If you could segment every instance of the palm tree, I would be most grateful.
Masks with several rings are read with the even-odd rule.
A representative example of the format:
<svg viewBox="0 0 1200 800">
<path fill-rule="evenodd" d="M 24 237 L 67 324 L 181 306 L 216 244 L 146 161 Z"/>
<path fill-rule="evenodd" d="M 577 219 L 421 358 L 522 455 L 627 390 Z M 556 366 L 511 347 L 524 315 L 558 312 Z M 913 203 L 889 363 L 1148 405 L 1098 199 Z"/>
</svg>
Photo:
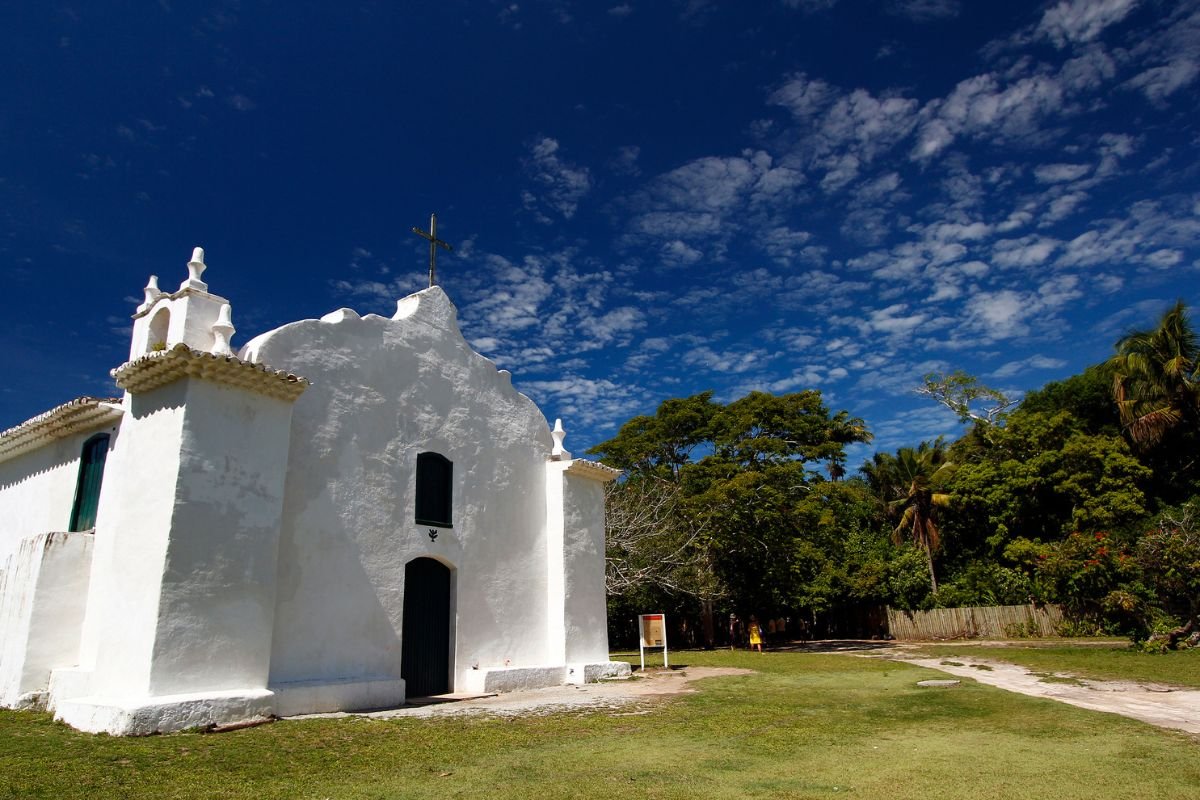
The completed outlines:
<svg viewBox="0 0 1200 800">
<path fill-rule="evenodd" d="M 893 540 L 900 545 L 907 533 L 912 543 L 926 553 L 933 595 L 937 593 L 933 556 L 940 544 L 940 535 L 937 522 L 938 509 L 950 505 L 951 495 L 939 490 L 954 472 L 955 465 L 948 460 L 948 453 L 941 438 L 931 443 L 923 441 L 918 448 L 901 448 L 894 457 L 889 454 L 876 454 L 874 462 L 864 465 L 864 472 L 892 516 L 900 519 L 893 531 Z"/>
<path fill-rule="evenodd" d="M 1136 447 L 1146 451 L 1161 442 L 1169 431 L 1185 421 L 1194 425 L 1200 416 L 1200 346 L 1181 300 L 1163 316 L 1156 329 L 1130 332 L 1117 343 L 1117 354 L 1108 362 L 1113 370 L 1113 395 L 1122 423 Z"/>
</svg>

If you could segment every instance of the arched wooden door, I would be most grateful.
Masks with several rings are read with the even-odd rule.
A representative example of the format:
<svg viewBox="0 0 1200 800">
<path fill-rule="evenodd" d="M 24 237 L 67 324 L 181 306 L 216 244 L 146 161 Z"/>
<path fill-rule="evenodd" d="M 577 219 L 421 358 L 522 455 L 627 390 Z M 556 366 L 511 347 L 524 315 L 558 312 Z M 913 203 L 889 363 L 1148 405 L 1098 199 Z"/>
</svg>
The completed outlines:
<svg viewBox="0 0 1200 800">
<path fill-rule="evenodd" d="M 451 644 L 450 639 L 451 572 L 449 568 L 433 558 L 416 558 L 405 566 L 401 668 L 401 676 L 406 682 L 406 695 L 412 698 L 449 693 Z"/>
</svg>

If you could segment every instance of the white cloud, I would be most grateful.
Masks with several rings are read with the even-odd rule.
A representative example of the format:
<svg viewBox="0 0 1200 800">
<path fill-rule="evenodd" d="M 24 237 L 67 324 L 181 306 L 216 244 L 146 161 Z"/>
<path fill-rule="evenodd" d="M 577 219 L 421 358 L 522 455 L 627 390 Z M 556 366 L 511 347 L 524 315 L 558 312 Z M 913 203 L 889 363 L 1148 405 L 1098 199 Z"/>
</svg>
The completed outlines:
<svg viewBox="0 0 1200 800">
<path fill-rule="evenodd" d="M 1057 163 L 1040 165 L 1034 169 L 1035 179 L 1040 183 L 1047 184 L 1065 182 L 1076 180 L 1091 172 L 1091 166 L 1084 164 L 1076 164 Z"/>
<path fill-rule="evenodd" d="M 871 311 L 868 315 L 866 323 L 870 330 L 890 336 L 908 335 L 929 319 L 929 315 L 923 312 L 912 314 L 905 314 L 908 308 L 906 304 L 895 304 L 884 308 Z"/>
<path fill-rule="evenodd" d="M 1152 252 L 1146 255 L 1143 262 L 1155 268 L 1163 269 L 1174 266 L 1183 261 L 1184 255 L 1180 250 L 1163 248 Z"/>
<path fill-rule="evenodd" d="M 654 202 L 674 207 L 699 208 L 714 212 L 725 212 L 738 206 L 745 194 L 758 180 L 760 173 L 754 160 L 742 157 L 704 157 L 688 163 L 658 178 L 652 188 Z"/>
<path fill-rule="evenodd" d="M 1102 46 L 1090 45 L 1083 49 L 1081 54 L 1065 63 L 1059 73 L 1059 79 L 1067 90 L 1073 92 L 1089 91 L 1099 88 L 1104 82 L 1113 78 L 1117 71 L 1117 64 Z"/>
<path fill-rule="evenodd" d="M 640 156 L 640 147 L 631 145 L 618 148 L 616 155 L 611 159 L 610 164 L 613 171 L 621 175 L 636 176 L 640 173 L 640 168 L 638 164 L 638 160 Z"/>
<path fill-rule="evenodd" d="M 1033 235 L 1014 239 L 997 240 L 993 245 L 991 259 L 996 266 L 1011 268 L 1026 268 L 1035 267 L 1045 264 L 1060 244 L 1057 240 Z"/>
<path fill-rule="evenodd" d="M 549 224 L 552 220 L 543 211 L 551 211 L 568 220 L 573 217 L 581 200 L 588 194 L 592 185 L 590 171 L 585 167 L 574 165 L 561 157 L 559 141 L 550 137 L 542 137 L 531 143 L 525 163 L 526 174 L 535 185 L 536 191 L 525 190 L 522 194 L 523 204 L 539 221 Z"/>
<path fill-rule="evenodd" d="M 912 446 L 919 441 L 932 441 L 940 437 L 951 440 L 962 434 L 962 425 L 952 412 L 940 405 L 928 404 L 896 413 L 874 422 L 873 429 L 874 439 L 869 448 L 863 451 L 864 461 L 873 452 L 889 452 L 905 446 Z M 912 389 L 913 380 L 911 374 L 897 382 L 896 391 L 902 392 L 906 389 Z M 924 371 L 946 371 L 947 366 L 930 368 Z M 925 374 L 918 371 L 912 374 Z"/>
<path fill-rule="evenodd" d="M 1124 85 L 1139 90 L 1153 103 L 1164 106 L 1169 97 L 1195 81 L 1200 74 L 1200 9 L 1195 2 L 1178 2 L 1155 29 L 1145 32 L 1138 44 L 1131 49 L 1130 56 L 1144 68 Z"/>
<path fill-rule="evenodd" d="M 663 242 L 668 247 L 664 252 L 669 264 L 688 263 L 701 250 L 712 261 L 723 259 L 725 243 L 739 231 L 741 219 L 767 217 L 792 204 L 792 192 L 804 179 L 796 170 L 778 165 L 764 150 L 746 150 L 740 156 L 699 158 L 652 179 L 627 202 L 634 214 L 626 226 L 626 243 L 644 245 L 647 239 Z"/>
<path fill-rule="evenodd" d="M 895 199 L 900 193 L 901 178 L 898 172 L 890 171 L 861 185 L 855 190 L 854 197 L 855 202 L 863 204 L 871 204 Z"/>
<path fill-rule="evenodd" d="M 880 153 L 888 149 L 896 142 L 906 137 L 916 123 L 917 100 L 900 97 L 877 98 L 865 90 L 857 89 L 836 102 L 830 109 L 821 125 L 821 133 L 833 147 L 848 145 L 866 161 L 872 160 Z"/>
<path fill-rule="evenodd" d="M 1036 32 L 1050 41 L 1057 47 L 1062 48 L 1070 44 L 1092 41 L 1106 28 L 1124 19 L 1138 4 L 1138 0 L 1062 0 L 1053 6 L 1047 9 L 1037 27 Z"/>
<path fill-rule="evenodd" d="M 797 118 L 807 120 L 823 110 L 835 99 L 840 92 L 829 83 L 819 79 L 811 79 L 804 73 L 798 73 L 793 75 L 767 97 L 769 103 L 785 107 Z"/>
<path fill-rule="evenodd" d="M 1044 228 L 1057 223 L 1071 216 L 1084 205 L 1088 198 L 1087 193 L 1073 192 L 1056 198 L 1050 202 L 1045 213 L 1041 217 L 1039 221 L 1039 228 Z"/>
<path fill-rule="evenodd" d="M 998 368 L 989 373 L 989 377 L 996 378 L 1006 378 L 1029 370 L 1048 369 L 1056 369 L 1064 366 L 1068 363 L 1062 359 L 1049 357 L 1038 354 L 1025 359 L 1007 362 Z"/>
<path fill-rule="evenodd" d="M 734 350 L 719 352 L 708 346 L 702 345 L 689 350 L 682 355 L 682 363 L 689 366 L 700 367 L 714 372 L 726 374 L 740 374 L 762 366 L 771 358 L 764 349 Z"/>
<path fill-rule="evenodd" d="M 782 226 L 777 226 L 766 230 L 760 236 L 760 242 L 766 252 L 778 263 L 786 265 L 804 257 L 807 243 L 811 240 L 813 234 L 803 231 L 798 231 Z"/>
<path fill-rule="evenodd" d="M 1200 73 L 1200 62 L 1186 57 L 1178 57 L 1163 65 L 1149 68 L 1128 81 L 1126 85 L 1142 91 L 1150 100 L 1160 102 L 1178 90 L 1192 83 Z"/>
<path fill-rule="evenodd" d="M 646 326 L 646 315 L 639 309 L 629 306 L 625 306 L 612 309 L 603 314 L 584 318 L 575 329 L 580 338 L 579 351 L 585 351 L 599 349 L 618 341 L 628 344 L 629 340 L 626 335 L 642 329 Z"/>
<path fill-rule="evenodd" d="M 782 4 L 786 7 L 800 10 L 806 13 L 814 13 L 830 9 L 837 4 L 838 0 L 781 0 Z"/>
<path fill-rule="evenodd" d="M 1143 201 L 1133 205 L 1125 217 L 1100 219 L 1092 222 L 1092 229 L 1080 234 L 1068 242 L 1063 253 L 1056 262 L 1058 266 L 1073 267 L 1107 264 L 1144 265 L 1155 269 L 1178 262 L 1169 254 L 1183 248 L 1192 247 L 1200 237 L 1200 220 L 1180 209 L 1168 211 L 1161 202 Z"/>
<path fill-rule="evenodd" d="M 966 308 L 966 312 L 970 326 L 975 330 L 983 333 L 990 339 L 1003 338 L 1025 332 L 1024 319 L 1031 313 L 1026 304 L 1027 297 L 1021 293 L 1011 290 L 1002 290 L 994 292 L 983 292 L 972 297 Z"/>
<path fill-rule="evenodd" d="M 939 154 L 959 136 L 979 137 L 1002 142 L 1031 138 L 1039 134 L 1042 117 L 1063 112 L 1065 98 L 1062 85 L 1049 75 L 1032 75 L 1003 86 L 998 75 L 984 74 L 961 81 L 944 100 L 931 101 L 920 113 L 923 118 L 913 155 L 916 159 L 925 160 Z"/>
<path fill-rule="evenodd" d="M 976 335 L 981 343 L 1026 336 L 1034 324 L 1045 332 L 1061 326 L 1058 313 L 1064 306 L 1082 296 L 1078 276 L 1064 275 L 1044 281 L 1035 291 L 1020 291 L 1012 289 L 979 292 L 969 299 L 963 310 L 963 326 L 965 330 Z"/>
<path fill-rule="evenodd" d="M 684 266 L 695 264 L 703 257 L 703 253 L 699 250 L 678 239 L 674 239 L 663 244 L 660 254 L 661 262 L 667 266 Z"/>
<path fill-rule="evenodd" d="M 649 211 L 641 214 L 632 221 L 631 227 L 633 231 L 650 237 L 675 239 L 714 236 L 724 229 L 723 219 L 719 214 L 701 211 L 679 210 L 677 211 Z"/>
<path fill-rule="evenodd" d="M 227 98 L 228 104 L 236 110 L 244 112 L 255 109 L 257 105 L 252 99 L 241 93 L 234 93 Z"/>
<path fill-rule="evenodd" d="M 621 422 L 644 410 L 662 398 L 655 398 L 643 387 L 631 384 L 623 384 L 607 378 L 596 379 L 569 373 L 557 378 L 536 380 L 516 380 L 516 387 L 533 398 L 549 417 L 562 419 L 568 434 L 565 443 L 567 448 L 578 454 L 600 442 L 572 439 L 571 432 L 575 426 L 587 426 L 601 431 L 614 430 Z"/>
<path fill-rule="evenodd" d="M 893 0 L 886 8 L 890 13 L 905 17 L 917 22 L 924 22 L 955 17 L 961 12 L 961 6 L 958 0 Z"/>
<path fill-rule="evenodd" d="M 974 221 L 969 223 L 947 222 L 938 222 L 923 228 L 916 227 L 909 229 L 915 232 L 920 231 L 924 238 L 932 242 L 952 242 L 979 241 L 989 236 L 992 232 L 992 226 L 980 221 Z"/>
</svg>

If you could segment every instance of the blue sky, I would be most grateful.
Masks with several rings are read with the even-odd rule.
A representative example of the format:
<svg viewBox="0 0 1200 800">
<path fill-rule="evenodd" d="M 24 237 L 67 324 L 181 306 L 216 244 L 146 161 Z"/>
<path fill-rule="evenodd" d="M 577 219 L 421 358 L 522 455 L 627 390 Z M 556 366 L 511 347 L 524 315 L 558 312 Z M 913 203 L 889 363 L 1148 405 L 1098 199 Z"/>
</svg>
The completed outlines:
<svg viewBox="0 0 1200 800">
<path fill-rule="evenodd" d="M 964 369 L 1015 395 L 1108 357 L 1118 335 L 1151 323 L 1177 298 L 1200 305 L 1200 1 L 1123 0 L 983 3 L 952 0 L 627 0 L 623 2 L 191 3 L 17 3 L 0 10 L 0 231 L 5 325 L 0 336 L 9 379 L 0 393 L 0 428 L 80 395 L 113 393 L 108 371 L 127 356 L 129 319 L 151 272 L 169 289 L 184 279 L 192 246 L 206 247 L 210 289 L 233 302 L 236 346 L 270 327 L 344 307 L 391 315 L 395 299 L 424 287 L 427 249 L 409 230 L 439 214 L 439 234 L 456 248 L 438 261 L 440 282 L 458 307 L 465 335 L 569 431 L 567 446 L 578 453 L 665 399 L 712 388 L 723 401 L 754 391 L 822 390 L 831 406 L 865 418 L 883 450 L 958 431 L 952 417 L 912 392 L 926 372 Z"/>
</svg>

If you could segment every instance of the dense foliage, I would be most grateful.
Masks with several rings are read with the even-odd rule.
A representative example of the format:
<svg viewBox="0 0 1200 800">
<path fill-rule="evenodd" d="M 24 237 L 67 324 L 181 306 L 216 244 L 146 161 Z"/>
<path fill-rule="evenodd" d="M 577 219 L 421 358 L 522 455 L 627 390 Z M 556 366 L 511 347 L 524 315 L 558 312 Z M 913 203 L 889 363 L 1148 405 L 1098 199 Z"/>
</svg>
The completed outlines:
<svg viewBox="0 0 1200 800">
<path fill-rule="evenodd" d="M 757 392 L 723 405 L 710 392 L 664 402 L 653 416 L 636 417 L 591 452 L 626 473 L 610 490 L 608 573 L 613 641 L 628 642 L 637 611 L 665 610 L 684 622 L 688 640 L 725 643 L 728 615 L 787 621 L 787 635 L 871 635 L 881 632 L 881 609 L 1058 602 L 1068 610 L 1074 631 L 1123 632 L 1156 647 L 1173 647 L 1200 638 L 1200 382 L 1197 339 L 1184 306 L 1177 303 L 1153 329 L 1133 332 L 1117 342 L 1113 358 L 1027 395 L 1019 405 L 961 372 L 926 376 L 920 392 L 954 411 L 965 424 L 963 436 L 950 444 L 938 440 L 875 455 L 854 478 L 845 479 L 845 445 L 871 440 L 863 420 L 827 408 L 816 390 L 777 396 Z"/>
</svg>

